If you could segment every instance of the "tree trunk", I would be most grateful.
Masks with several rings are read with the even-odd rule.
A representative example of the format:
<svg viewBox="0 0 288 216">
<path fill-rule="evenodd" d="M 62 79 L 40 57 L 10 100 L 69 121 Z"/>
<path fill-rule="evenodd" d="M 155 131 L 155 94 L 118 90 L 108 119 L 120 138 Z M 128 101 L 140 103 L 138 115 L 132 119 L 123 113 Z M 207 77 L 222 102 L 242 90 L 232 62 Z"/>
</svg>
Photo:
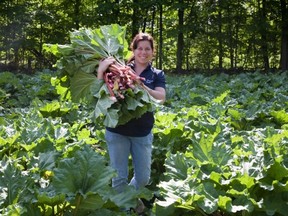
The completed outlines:
<svg viewBox="0 0 288 216">
<path fill-rule="evenodd" d="M 112 10 L 113 12 L 114 22 L 117 23 L 119 22 L 120 12 L 120 4 L 119 0 L 115 0 L 113 6 Z"/>
<path fill-rule="evenodd" d="M 239 43 L 238 41 L 240 41 L 239 36 L 240 24 L 241 20 L 240 22 L 240 17 L 242 17 L 241 13 L 238 9 L 236 12 L 236 16 L 235 33 L 235 42 L 233 43 L 233 47 L 235 51 L 234 52 L 234 63 L 233 67 L 236 68 L 238 68 L 238 55 L 239 55 L 238 51 Z M 238 0 L 237 2 L 237 6 L 241 7 L 241 0 Z"/>
<path fill-rule="evenodd" d="M 74 11 L 74 20 L 75 28 L 78 30 L 80 26 L 79 15 L 80 17 L 80 12 L 81 0 L 75 0 Z"/>
<path fill-rule="evenodd" d="M 261 48 L 262 52 L 263 64 L 265 70 L 268 70 L 270 66 L 269 65 L 269 56 L 268 51 L 267 34 L 267 26 L 266 9 L 266 0 L 262 0 L 262 10 L 259 3 L 260 17 L 260 22 L 262 27 L 260 28 L 261 40 Z"/>
<path fill-rule="evenodd" d="M 157 10 L 156 6 L 152 6 L 152 13 L 151 24 L 150 29 L 151 27 L 151 35 L 154 36 L 155 21 L 156 17 L 156 8 Z M 161 5 L 158 6 L 161 7 Z"/>
<path fill-rule="evenodd" d="M 267 34 L 267 27 L 266 8 L 266 0 L 262 0 L 262 8 L 261 7 L 261 1 L 259 0 L 258 0 L 258 4 L 259 18 L 260 27 L 259 32 L 261 36 L 261 42 L 260 44 L 262 55 L 263 66 L 265 70 L 268 70 L 269 68 L 269 58 L 268 53 Z"/>
<path fill-rule="evenodd" d="M 39 38 L 40 36 L 39 50 L 39 52 L 42 56 L 43 49 L 42 51 L 43 47 L 43 21 L 44 20 L 40 19 L 40 33 Z M 37 66 L 37 67 L 42 68 L 43 62 L 41 61 L 40 60 Z M 41 3 L 41 11 L 45 10 L 43 9 L 44 7 L 44 0 L 42 0 Z"/>
<path fill-rule="evenodd" d="M 227 35 L 228 39 L 229 49 L 228 47 L 229 51 L 230 67 L 233 68 L 234 68 L 234 50 L 233 33 L 233 23 L 232 14 L 230 9 L 231 9 L 229 5 L 227 12 L 228 20 L 229 20 L 228 23 L 228 31 Z"/>
<path fill-rule="evenodd" d="M 177 47 L 177 51 L 176 58 L 177 56 L 176 63 L 176 71 L 178 72 L 182 72 L 182 64 L 184 45 L 183 24 L 184 26 L 184 15 L 183 0 L 179 0 L 178 18 L 178 22 L 179 22 L 178 26 L 178 30 Z"/>
<path fill-rule="evenodd" d="M 13 68 L 14 66 L 16 71 L 17 71 L 19 67 L 19 49 L 14 49 L 14 62 L 11 64 L 13 64 Z"/>
<path fill-rule="evenodd" d="M 159 57 L 159 66 L 158 64 L 159 69 L 162 69 L 163 53 L 163 7 L 161 3 L 159 6 L 159 47 L 158 51 Z"/>
<path fill-rule="evenodd" d="M 218 37 L 219 49 L 219 55 L 218 53 L 219 57 L 218 66 L 221 70 L 223 67 L 223 42 L 222 37 L 223 39 L 222 30 L 222 7 L 221 2 L 223 1 L 219 0 L 218 3 L 218 35 L 217 39 Z"/>
<path fill-rule="evenodd" d="M 133 7 L 132 22 L 132 38 L 134 38 L 134 36 L 138 34 L 139 30 L 139 19 L 138 17 L 139 13 L 138 0 L 133 0 Z"/>
<path fill-rule="evenodd" d="M 283 70 L 288 70 L 288 5 L 287 5 L 285 0 L 280 0 L 281 4 L 281 13 L 282 17 L 281 18 L 281 32 L 282 30 L 281 39 L 281 49 L 280 64 L 280 68 Z"/>
</svg>

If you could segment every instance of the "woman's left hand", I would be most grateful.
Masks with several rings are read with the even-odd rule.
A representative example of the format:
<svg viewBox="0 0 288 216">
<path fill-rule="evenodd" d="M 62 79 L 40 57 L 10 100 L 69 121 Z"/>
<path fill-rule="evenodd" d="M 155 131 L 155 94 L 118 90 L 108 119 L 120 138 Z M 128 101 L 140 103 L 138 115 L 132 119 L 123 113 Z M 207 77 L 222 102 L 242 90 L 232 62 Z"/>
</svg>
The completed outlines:
<svg viewBox="0 0 288 216">
<path fill-rule="evenodd" d="M 143 85 L 144 87 L 150 95 L 156 99 L 161 101 L 161 105 L 162 104 L 165 102 L 166 98 L 166 90 L 164 88 L 160 87 L 156 87 L 154 90 L 144 85 Z"/>
</svg>

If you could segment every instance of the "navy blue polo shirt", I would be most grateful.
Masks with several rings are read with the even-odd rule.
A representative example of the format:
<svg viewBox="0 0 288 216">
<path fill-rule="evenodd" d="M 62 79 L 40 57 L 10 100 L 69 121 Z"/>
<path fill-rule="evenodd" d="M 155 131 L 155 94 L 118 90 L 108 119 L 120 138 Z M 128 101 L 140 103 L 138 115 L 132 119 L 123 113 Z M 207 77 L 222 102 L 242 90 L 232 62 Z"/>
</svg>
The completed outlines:
<svg viewBox="0 0 288 216">
<path fill-rule="evenodd" d="M 111 132 L 117 133 L 126 136 L 136 137 L 140 137 L 148 135 L 151 131 L 153 127 L 154 123 L 154 116 L 153 112 L 147 112 L 144 114 L 139 118 L 130 120 L 129 122 L 123 125 L 120 125 L 114 128 L 107 127 L 106 129 Z M 154 88 L 159 87 L 165 88 L 166 81 L 165 80 L 164 72 L 155 68 L 150 64 L 149 64 L 145 70 L 140 74 L 140 76 L 145 78 L 144 84 L 148 87 L 152 89 L 156 89 Z M 134 64 L 130 64 L 129 66 L 133 69 L 134 69 Z"/>
</svg>

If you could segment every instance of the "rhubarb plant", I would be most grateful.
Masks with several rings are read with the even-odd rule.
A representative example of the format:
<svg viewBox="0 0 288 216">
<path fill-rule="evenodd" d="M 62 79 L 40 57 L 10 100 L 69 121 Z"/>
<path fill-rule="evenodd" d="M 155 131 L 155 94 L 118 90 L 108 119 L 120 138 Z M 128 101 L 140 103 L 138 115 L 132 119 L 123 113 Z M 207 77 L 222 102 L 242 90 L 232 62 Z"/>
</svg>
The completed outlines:
<svg viewBox="0 0 288 216">
<path fill-rule="evenodd" d="M 124 124 L 134 118 L 138 118 L 146 112 L 155 110 L 155 106 L 157 102 L 144 88 L 140 78 L 129 67 L 125 66 L 125 61 L 131 53 L 128 48 L 128 44 L 125 38 L 126 34 L 126 28 L 115 24 L 101 26 L 96 29 L 82 29 L 74 31 L 70 33 L 70 44 L 62 45 L 55 45 L 47 44 L 45 49 L 60 57 L 56 65 L 62 76 L 68 78 L 58 84 L 64 86 L 69 86 L 66 90 L 71 92 L 72 101 L 84 101 L 94 107 L 93 112 L 93 117 L 96 121 L 102 118 L 105 126 L 112 127 Z M 101 80 L 97 80 L 97 68 L 100 60 L 111 56 L 114 57 L 117 63 L 111 66 L 104 77 L 105 83 Z M 114 77 L 108 76 L 108 72 Z M 121 78 L 125 75 L 125 79 Z"/>
<path fill-rule="evenodd" d="M 224 74 L 211 75 L 199 74 L 180 76 L 167 75 L 167 103 L 156 112 L 155 119 L 151 180 L 147 190 L 137 191 L 129 187 L 125 194 L 116 194 L 111 187 L 111 179 L 115 174 L 108 163 L 107 147 L 104 137 L 105 128 L 102 123 L 96 124 L 89 119 L 90 111 L 84 104 L 63 100 L 67 87 L 58 85 L 68 77 L 51 77 L 55 90 L 47 86 L 47 73 L 42 74 L 38 73 L 31 77 L 6 72 L 0 74 L 1 101 L 0 108 L 0 215 L 7 215 L 121 215 L 121 209 L 135 205 L 136 196 L 151 199 L 153 192 L 157 196 L 147 215 L 165 216 L 190 215 L 202 216 L 235 215 L 260 216 L 264 215 L 285 216 L 288 202 L 287 192 L 288 178 L 287 140 L 288 142 L 287 109 L 288 102 L 287 90 L 288 72 L 268 74 L 258 73 L 247 73 L 230 75 Z M 63 96 L 51 98 L 56 91 Z"/>
</svg>

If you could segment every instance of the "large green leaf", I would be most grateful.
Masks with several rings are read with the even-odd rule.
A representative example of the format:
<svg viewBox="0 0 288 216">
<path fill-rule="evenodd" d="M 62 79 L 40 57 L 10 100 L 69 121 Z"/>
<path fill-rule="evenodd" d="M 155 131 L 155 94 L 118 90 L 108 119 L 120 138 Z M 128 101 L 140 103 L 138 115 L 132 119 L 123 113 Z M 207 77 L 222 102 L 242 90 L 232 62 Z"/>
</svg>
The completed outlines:
<svg viewBox="0 0 288 216">
<path fill-rule="evenodd" d="M 186 161 L 183 153 L 179 153 L 174 155 L 168 154 L 165 163 L 166 170 L 169 174 L 169 178 L 170 177 L 177 179 L 185 180 L 187 177 L 189 167 L 191 167 L 191 163 L 189 166 L 189 161 L 187 158 Z"/>
<path fill-rule="evenodd" d="M 37 196 L 38 202 L 40 202 L 42 204 L 46 204 L 52 206 L 59 205 L 57 204 L 62 204 L 65 200 L 65 194 L 59 194 L 58 192 L 54 191 L 39 191 L 39 194 Z"/>
<path fill-rule="evenodd" d="M 214 139 L 215 139 L 215 135 L 200 133 L 196 133 L 195 136 L 196 140 L 200 140 L 196 142 L 195 143 L 193 147 L 193 154 L 195 158 L 202 162 L 207 161 L 213 161 L 213 158 L 210 157 L 212 153 L 213 149 Z"/>
<path fill-rule="evenodd" d="M 94 112 L 95 112 L 95 116 L 96 118 L 100 116 L 101 114 L 105 115 L 111 111 L 109 108 L 111 108 L 111 106 L 116 102 L 109 97 L 103 97 L 99 99 L 96 104 Z M 116 117 L 115 120 L 117 119 Z"/>
<path fill-rule="evenodd" d="M 1 199 L 0 204 L 4 204 L 6 206 L 13 204 L 18 202 L 19 194 L 22 189 L 25 188 L 26 177 L 22 175 L 20 170 L 16 167 L 12 161 L 8 160 L 8 161 L 3 160 L 1 161 L 0 174 L 0 197 Z"/>
<path fill-rule="evenodd" d="M 90 210 L 101 209 L 105 203 L 107 201 L 103 200 L 103 197 L 98 194 L 90 194 L 92 195 L 88 195 L 84 200 L 81 196 L 81 199 L 79 195 L 79 197 L 81 201 L 81 205 L 79 207 L 80 209 L 85 210 Z"/>
<path fill-rule="evenodd" d="M 183 204 L 187 198 L 187 197 L 192 195 L 193 197 L 194 190 L 191 191 L 191 189 L 187 181 L 170 179 L 169 181 L 162 181 L 159 185 L 161 189 L 163 194 L 165 194 L 164 198 L 166 199 L 157 201 L 157 204 L 161 206 L 167 207 L 171 205 L 179 205 L 181 202 L 182 206 Z M 186 208 L 190 207 L 189 206 L 189 203 L 188 205 Z"/>
<path fill-rule="evenodd" d="M 55 162 L 57 158 L 59 155 L 59 153 L 55 151 L 51 152 L 50 150 L 49 152 L 41 153 L 39 155 L 39 169 L 43 171 L 49 170 L 47 171 L 52 171 L 55 166 Z"/>
<path fill-rule="evenodd" d="M 118 118 L 119 120 L 118 114 L 119 110 L 115 109 L 108 109 L 110 110 L 106 113 L 105 117 L 104 122 L 103 122 L 105 126 L 114 128 L 115 127 L 118 125 L 119 125 Z"/>
<path fill-rule="evenodd" d="M 125 64 L 123 60 L 127 58 L 127 57 L 130 52 L 128 49 L 129 46 L 126 40 L 126 27 L 124 26 L 120 26 L 116 24 L 109 25 L 111 26 L 105 25 L 100 27 L 101 31 L 104 36 L 104 44 L 105 42 L 106 51 L 111 55 L 115 56 L 117 60 L 123 64 Z M 112 35 L 115 37 L 105 37 L 107 35 Z"/>
<path fill-rule="evenodd" d="M 288 122 L 288 114 L 285 110 L 282 110 L 278 111 L 271 111 L 271 116 L 274 117 L 275 120 L 279 122 L 281 123 L 279 124 L 287 124 Z"/>
<path fill-rule="evenodd" d="M 71 91 L 72 99 L 75 101 L 79 101 L 83 98 L 89 98 L 89 95 L 91 99 L 91 90 L 92 85 L 97 85 L 97 79 L 95 75 L 86 73 L 84 72 L 79 72 L 75 74 L 74 75 L 71 79 Z"/>
<path fill-rule="evenodd" d="M 254 208 L 253 201 L 246 197 L 247 196 L 242 195 L 242 196 L 235 198 L 233 200 L 229 197 L 221 196 L 219 196 L 219 200 L 218 203 L 220 207 L 226 211 L 231 213 L 246 212 L 253 212 Z"/>
<path fill-rule="evenodd" d="M 283 156 L 279 156 L 276 158 L 274 158 L 274 164 L 270 165 L 272 166 L 267 167 L 267 175 L 273 178 L 273 179 L 281 181 L 287 179 L 288 173 L 288 168 L 284 166 L 283 165 Z"/>
<path fill-rule="evenodd" d="M 106 162 L 102 156 L 93 151 L 91 147 L 85 146 L 83 149 L 76 152 L 74 158 L 66 158 L 60 161 L 58 167 L 54 171 L 55 174 L 53 178 L 52 183 L 56 190 L 69 196 L 75 198 L 79 194 L 85 198 L 91 194 L 101 194 L 105 188 L 109 188 L 110 180 L 115 174 L 114 170 L 110 167 L 106 165 Z"/>
<path fill-rule="evenodd" d="M 123 192 L 114 194 L 109 198 L 118 206 L 126 209 L 130 209 L 131 207 L 135 207 L 137 203 L 137 199 L 141 198 L 139 197 L 146 199 L 146 200 L 150 200 L 152 197 L 153 196 L 152 191 L 151 191 L 144 187 L 136 190 L 134 186 L 128 185 L 127 185 L 123 191 Z"/>
</svg>

